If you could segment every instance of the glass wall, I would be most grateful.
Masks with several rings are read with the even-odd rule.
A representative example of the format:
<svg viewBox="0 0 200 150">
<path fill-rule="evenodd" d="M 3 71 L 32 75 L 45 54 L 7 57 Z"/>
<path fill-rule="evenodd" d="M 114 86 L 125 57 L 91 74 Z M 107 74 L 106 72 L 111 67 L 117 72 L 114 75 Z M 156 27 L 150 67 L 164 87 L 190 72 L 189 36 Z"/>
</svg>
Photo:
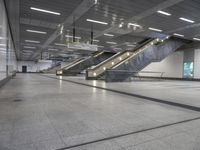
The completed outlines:
<svg viewBox="0 0 200 150">
<path fill-rule="evenodd" d="M 8 25 L 8 22 L 6 14 L 5 7 L 3 0 L 0 0 L 0 80 L 4 79 L 9 76 L 13 74 L 16 70 L 17 63 L 16 61 L 16 57 L 14 48 L 13 43 L 10 32 Z"/>
</svg>

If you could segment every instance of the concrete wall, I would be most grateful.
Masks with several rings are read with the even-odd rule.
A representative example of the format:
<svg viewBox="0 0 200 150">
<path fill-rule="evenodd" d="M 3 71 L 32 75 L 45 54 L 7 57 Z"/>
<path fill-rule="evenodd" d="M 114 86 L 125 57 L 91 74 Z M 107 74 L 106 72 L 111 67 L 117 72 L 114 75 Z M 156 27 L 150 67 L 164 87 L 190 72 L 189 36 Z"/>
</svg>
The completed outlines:
<svg viewBox="0 0 200 150">
<path fill-rule="evenodd" d="M 183 65 L 184 55 L 184 51 L 177 51 L 170 55 L 166 58 L 160 62 L 154 62 L 149 65 L 142 70 L 143 71 L 147 71 L 160 72 L 164 72 L 163 77 L 167 77 L 182 78 L 183 72 Z M 152 76 L 158 76 L 161 74 L 149 73 L 151 74 L 144 73 L 141 75 Z"/>
<path fill-rule="evenodd" d="M 13 44 L 12 38 L 11 37 L 6 14 L 4 2 L 3 0 L 0 0 L 0 84 L 1 86 L 1 81 L 5 81 L 5 79 L 6 79 L 13 75 L 16 70 L 17 63 L 16 60 L 15 50 Z"/>
<path fill-rule="evenodd" d="M 50 67 L 51 67 L 52 63 L 52 61 L 40 62 L 26 61 L 20 61 L 19 60 L 18 65 L 17 69 L 18 67 L 18 72 L 22 72 L 22 66 L 27 66 L 27 72 L 38 72 L 42 70 L 47 69 Z"/>
<path fill-rule="evenodd" d="M 194 78 L 196 78 L 200 79 L 200 49 L 196 49 L 195 51 L 194 49 Z"/>
</svg>

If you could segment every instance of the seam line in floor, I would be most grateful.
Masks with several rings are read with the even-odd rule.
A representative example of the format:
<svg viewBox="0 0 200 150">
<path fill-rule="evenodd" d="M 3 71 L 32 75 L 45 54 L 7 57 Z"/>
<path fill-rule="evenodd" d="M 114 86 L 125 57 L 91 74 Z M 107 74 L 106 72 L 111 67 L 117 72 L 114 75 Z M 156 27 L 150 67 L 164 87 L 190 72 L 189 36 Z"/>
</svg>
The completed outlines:
<svg viewBox="0 0 200 150">
<path fill-rule="evenodd" d="M 78 144 L 65 147 L 57 149 L 55 150 L 64 150 L 79 147 L 86 145 L 90 145 L 91 144 L 114 139 L 126 136 L 135 134 L 153 130 L 167 127 L 180 124 L 189 122 L 193 121 L 198 120 L 200 119 L 200 117 L 196 117 L 196 118 L 189 119 L 172 123 L 162 125 L 150 128 L 140 130 L 127 133 L 114 136 L 112 136 L 104 138 L 91 141 Z M 78 82 L 64 79 L 60 79 L 55 77 L 53 77 L 46 75 L 40 75 L 42 76 L 54 79 L 61 80 L 72 83 L 86 86 L 91 87 L 97 88 L 110 91 L 113 92 L 123 94 L 132 96 L 136 94 L 134 94 L 128 93 L 114 90 L 110 89 L 108 89 L 101 87 L 95 86 L 88 84 Z M 148 98 L 153 99 L 155 98 L 145 97 L 147 96 L 142 96 L 138 95 L 141 96 L 138 98 L 148 99 L 146 100 L 150 99 Z M 184 104 L 179 105 L 179 102 L 177 106 L 176 104 L 175 106 L 185 108 L 185 107 Z M 193 110 L 193 106 L 189 106 L 191 107 L 186 108 L 187 109 Z M 167 103 L 165 104 L 171 105 L 175 102 L 171 102 L 172 103 Z M 195 108 L 195 111 L 199 111 L 199 108 L 197 107 L 198 109 L 196 110 Z M 139 96 L 135 96 L 133 97 L 137 97 Z M 161 101 L 158 99 L 159 101 L 157 102 Z M 151 100 L 153 101 L 155 100 Z M 164 102 L 160 102 L 162 103 Z M 146 98 L 143 98 L 144 97 Z"/>
<path fill-rule="evenodd" d="M 186 109 L 194 111 L 200 112 L 200 107 L 193 106 L 185 104 L 178 103 L 165 100 L 155 98 L 141 95 L 132 93 L 129 93 L 125 92 L 112 89 L 104 88 L 99 86 L 95 86 L 88 84 L 78 82 L 65 79 L 60 79 L 56 77 L 52 77 L 47 75 L 40 75 L 42 76 L 58 80 L 60 80 L 76 84 L 86 86 L 100 89 L 116 93 L 130 96 L 140 98 L 146 100 L 160 103 L 165 104 L 172 106 Z"/>
<path fill-rule="evenodd" d="M 101 141 L 106 141 L 119 138 L 122 137 L 128 136 L 129 135 L 133 135 L 135 134 L 144 132 L 153 130 L 167 127 L 180 124 L 189 122 L 193 121 L 198 120 L 200 119 L 200 117 L 196 117 L 196 118 L 189 119 L 173 123 L 171 123 L 167 124 L 154 127 L 141 130 L 131 132 L 127 133 L 114 136 L 111 136 L 109 137 L 96 140 L 95 140 L 88 142 L 83 143 L 70 146 L 68 146 L 63 148 L 55 149 L 58 150 L 65 150 L 67 149 L 79 147 L 92 144 L 94 143 L 103 142 Z"/>
</svg>

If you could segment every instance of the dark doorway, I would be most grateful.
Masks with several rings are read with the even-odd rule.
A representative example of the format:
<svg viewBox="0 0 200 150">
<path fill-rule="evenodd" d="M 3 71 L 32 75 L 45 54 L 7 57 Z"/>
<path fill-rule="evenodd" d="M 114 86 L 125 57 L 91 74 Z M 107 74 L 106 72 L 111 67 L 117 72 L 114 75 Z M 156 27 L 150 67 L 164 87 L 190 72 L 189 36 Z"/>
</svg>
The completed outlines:
<svg viewBox="0 0 200 150">
<path fill-rule="evenodd" d="M 22 73 L 27 73 L 27 66 L 22 66 Z"/>
</svg>

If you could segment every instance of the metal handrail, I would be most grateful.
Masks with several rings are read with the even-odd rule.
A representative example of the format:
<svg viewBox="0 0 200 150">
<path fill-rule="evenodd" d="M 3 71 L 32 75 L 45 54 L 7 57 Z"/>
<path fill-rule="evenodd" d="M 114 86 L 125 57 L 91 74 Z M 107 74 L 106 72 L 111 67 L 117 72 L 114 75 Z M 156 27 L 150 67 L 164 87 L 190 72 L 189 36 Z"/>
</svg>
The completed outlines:
<svg viewBox="0 0 200 150">
<path fill-rule="evenodd" d="M 132 50 L 124 51 L 115 55 L 112 57 L 101 63 L 93 68 L 90 68 L 86 71 L 88 72 L 87 74 L 89 77 L 92 72 L 93 74 L 95 70 L 98 71 L 103 67 L 105 67 L 106 65 L 108 66 L 112 61 L 115 63 L 111 66 L 109 66 L 110 67 L 105 69 L 109 69 L 110 69 L 114 67 L 119 65 L 120 64 L 124 62 L 124 60 L 126 60 L 133 57 L 131 56 L 135 54 L 133 53 L 141 52 L 138 50 L 140 50 L 146 45 L 149 43 L 153 42 L 156 39 L 151 39 L 147 41 L 146 41 L 142 44 L 136 48 L 135 48 Z M 99 74 L 98 72 L 98 75 L 97 75 L 95 71 L 95 73 L 96 75 L 94 76 L 99 76 L 100 75 L 106 71 L 104 70 L 105 71 L 101 70 Z M 120 60 L 115 60 L 120 57 L 121 56 L 125 57 L 123 59 L 119 61 Z M 124 56 L 123 55 L 127 53 L 130 53 L 130 55 Z M 117 63 L 115 62 L 114 61 L 117 61 Z"/>
</svg>

